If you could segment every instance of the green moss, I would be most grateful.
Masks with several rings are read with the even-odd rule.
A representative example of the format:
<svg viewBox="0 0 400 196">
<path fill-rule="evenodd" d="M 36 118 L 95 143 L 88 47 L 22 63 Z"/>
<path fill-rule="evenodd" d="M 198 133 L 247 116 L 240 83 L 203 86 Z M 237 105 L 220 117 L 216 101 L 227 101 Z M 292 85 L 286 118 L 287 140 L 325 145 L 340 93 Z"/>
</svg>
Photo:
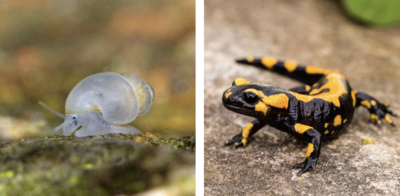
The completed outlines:
<svg viewBox="0 0 400 196">
<path fill-rule="evenodd" d="M 22 141 L 15 141 L 0 147 L 0 195 L 43 195 L 99 195 L 132 194 L 161 186 L 163 187 L 173 185 L 181 182 L 192 183 L 192 193 L 194 194 L 195 179 L 194 174 L 195 157 L 193 152 L 195 148 L 195 137 L 172 138 L 168 139 L 157 137 L 151 134 L 132 135 L 115 134 L 83 138 L 59 137 L 36 139 L 26 139 Z M 182 174 L 181 170 L 190 170 L 190 173 Z"/>
</svg>

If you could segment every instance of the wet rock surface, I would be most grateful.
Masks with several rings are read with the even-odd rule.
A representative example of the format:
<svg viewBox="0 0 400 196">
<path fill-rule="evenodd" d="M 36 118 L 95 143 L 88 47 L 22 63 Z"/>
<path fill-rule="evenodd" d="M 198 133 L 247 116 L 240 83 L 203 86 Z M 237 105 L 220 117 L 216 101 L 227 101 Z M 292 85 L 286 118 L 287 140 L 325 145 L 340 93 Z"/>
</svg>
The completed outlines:
<svg viewBox="0 0 400 196">
<path fill-rule="evenodd" d="M 369 114 L 365 108 L 357 108 L 352 124 L 337 139 L 323 142 L 316 172 L 308 171 L 298 178 L 297 173 L 300 169 L 292 169 L 292 166 L 303 161 L 307 146 L 295 142 L 284 133 L 267 126 L 254 135 L 247 147 L 235 149 L 223 146 L 224 142 L 240 132 L 252 118 L 231 112 L 223 107 L 221 101 L 222 93 L 231 85 L 233 80 L 239 77 L 252 81 L 269 83 L 285 88 L 297 87 L 300 83 L 274 73 L 234 63 L 234 59 L 248 56 L 270 56 L 339 71 L 346 75 L 353 89 L 366 92 L 379 100 L 391 104 L 390 109 L 400 115 L 400 79 L 400 46 L 399 27 L 383 29 L 363 27 L 347 19 L 337 1 L 320 1 L 316 0 L 296 1 L 265 1 L 261 0 L 243 1 L 206 0 L 205 5 L 205 174 L 205 194 L 212 195 L 333 195 L 339 194 L 352 195 L 400 194 L 400 118 L 393 118 L 398 127 L 391 127 L 385 121 L 381 128 L 369 122 Z M 374 139 L 374 145 L 363 145 L 364 139 Z"/>
</svg>

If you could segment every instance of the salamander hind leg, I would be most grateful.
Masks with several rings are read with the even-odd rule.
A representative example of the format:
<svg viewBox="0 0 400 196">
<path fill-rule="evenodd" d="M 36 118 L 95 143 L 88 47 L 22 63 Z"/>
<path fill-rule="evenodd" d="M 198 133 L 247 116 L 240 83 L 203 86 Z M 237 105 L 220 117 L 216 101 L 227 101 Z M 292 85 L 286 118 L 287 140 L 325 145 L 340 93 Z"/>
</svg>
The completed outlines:
<svg viewBox="0 0 400 196">
<path fill-rule="evenodd" d="M 289 89 L 289 91 L 290 91 L 301 94 L 308 94 L 311 88 L 311 86 L 307 85 L 302 85 L 304 86 L 300 86 Z"/>
<path fill-rule="evenodd" d="M 366 93 L 353 91 L 353 95 L 354 93 L 356 98 L 355 106 L 357 107 L 361 105 L 362 106 L 366 108 L 367 108 L 370 113 L 371 122 L 374 123 L 379 124 L 377 125 L 381 127 L 383 119 L 389 123 L 390 125 L 395 126 L 394 122 L 393 121 L 390 116 L 398 117 L 397 116 L 397 115 L 392 112 L 392 111 L 388 109 L 389 105 L 380 102 L 376 99 L 372 97 L 367 94 Z"/>
<path fill-rule="evenodd" d="M 298 123 L 296 123 L 295 126 L 295 131 L 301 135 L 308 143 L 307 151 L 306 152 L 305 159 L 302 163 L 294 165 L 293 168 L 300 168 L 302 169 L 298 172 L 298 176 L 299 176 L 303 173 L 309 169 L 313 169 L 315 173 L 316 169 L 316 165 L 319 158 L 320 153 L 321 141 L 321 136 L 319 132 L 313 128 L 309 126 Z"/>
<path fill-rule="evenodd" d="M 235 148 L 236 147 L 242 146 L 246 146 L 249 142 L 249 137 L 256 133 L 259 130 L 264 126 L 266 125 L 266 122 L 262 121 L 260 121 L 256 119 L 247 125 L 242 131 L 242 132 L 236 135 L 230 140 L 225 143 L 225 145 L 231 145 Z"/>
</svg>

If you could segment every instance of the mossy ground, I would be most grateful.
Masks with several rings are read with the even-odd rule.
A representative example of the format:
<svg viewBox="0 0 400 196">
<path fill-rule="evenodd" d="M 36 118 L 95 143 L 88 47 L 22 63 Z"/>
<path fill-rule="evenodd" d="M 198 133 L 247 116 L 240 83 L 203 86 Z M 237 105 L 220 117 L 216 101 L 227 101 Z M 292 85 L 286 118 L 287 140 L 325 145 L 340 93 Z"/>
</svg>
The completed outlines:
<svg viewBox="0 0 400 196">
<path fill-rule="evenodd" d="M 182 195 L 193 195 L 195 191 L 195 154 L 195 137 L 191 136 L 174 139 L 159 138 L 151 133 L 136 135 L 114 134 L 82 138 L 66 137 L 59 136 L 36 139 L 27 139 L 7 143 L 0 146 L 0 195 L 104 195 L 129 194 L 141 192 L 159 187 L 168 187 L 164 190 L 179 192 Z"/>
</svg>

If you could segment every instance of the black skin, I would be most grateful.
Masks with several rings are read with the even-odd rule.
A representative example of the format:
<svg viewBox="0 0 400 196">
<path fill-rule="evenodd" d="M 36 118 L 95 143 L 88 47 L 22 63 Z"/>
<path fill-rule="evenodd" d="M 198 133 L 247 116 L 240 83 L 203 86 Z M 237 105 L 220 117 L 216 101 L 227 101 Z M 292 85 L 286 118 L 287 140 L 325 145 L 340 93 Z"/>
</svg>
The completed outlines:
<svg viewBox="0 0 400 196">
<path fill-rule="evenodd" d="M 313 99 L 307 102 L 299 100 L 293 93 L 308 95 L 314 89 L 319 89 L 328 82 L 333 82 L 327 79 L 327 74 L 315 74 L 311 76 L 305 72 L 305 67 L 298 66 L 295 70 L 285 75 L 295 76 L 294 78 L 299 80 L 309 85 L 318 78 L 320 79 L 311 87 L 306 85 L 293 88 L 288 91 L 272 85 L 260 83 L 249 83 L 237 85 L 234 80 L 231 88 L 225 91 L 222 97 L 223 105 L 229 110 L 242 114 L 256 118 L 251 122 L 252 126 L 248 133 L 248 137 L 244 137 L 242 132 L 236 135 L 224 144 L 235 147 L 246 146 L 249 138 L 266 125 L 270 126 L 294 136 L 312 145 L 313 150 L 302 163 L 294 165 L 293 168 L 301 168 L 298 174 L 298 176 L 310 169 L 316 170 L 316 166 L 320 154 L 321 144 L 322 140 L 336 138 L 340 132 L 344 129 L 351 123 L 354 113 L 355 108 L 361 105 L 362 100 L 371 102 L 373 100 L 377 103 L 369 108 L 370 113 L 377 116 L 376 124 L 383 121 L 387 115 L 398 116 L 388 109 L 388 105 L 383 104 L 374 98 L 364 93 L 352 91 L 350 86 L 344 77 L 339 77 L 335 82 L 339 85 L 343 85 L 347 93 L 337 94 L 330 93 L 331 89 L 327 88 L 322 89 L 318 94 L 331 95 L 339 97 L 340 107 L 337 107 L 334 103 L 318 98 Z M 265 115 L 262 111 L 256 111 L 256 105 L 263 100 L 251 92 L 244 92 L 248 89 L 254 89 L 260 91 L 266 96 L 281 94 L 286 95 L 289 99 L 288 108 L 277 108 L 267 104 L 268 111 Z M 278 61 L 272 70 L 284 75 L 286 70 L 282 61 Z M 238 60 L 237 62 L 265 68 L 261 63 L 261 60 L 256 59 L 251 64 L 245 60 Z M 306 125 L 307 129 L 301 133 L 297 132 L 295 126 L 297 124 Z M 341 125 L 334 125 L 335 119 L 339 114 L 341 118 Z M 356 94 L 355 106 L 353 101 L 352 92 Z M 230 93 L 228 98 L 226 93 Z M 391 126 L 395 126 L 392 121 Z M 246 139 L 244 144 L 242 139 Z M 329 129 L 329 133 L 325 132 Z M 328 127 L 325 126 L 328 122 Z"/>
</svg>

